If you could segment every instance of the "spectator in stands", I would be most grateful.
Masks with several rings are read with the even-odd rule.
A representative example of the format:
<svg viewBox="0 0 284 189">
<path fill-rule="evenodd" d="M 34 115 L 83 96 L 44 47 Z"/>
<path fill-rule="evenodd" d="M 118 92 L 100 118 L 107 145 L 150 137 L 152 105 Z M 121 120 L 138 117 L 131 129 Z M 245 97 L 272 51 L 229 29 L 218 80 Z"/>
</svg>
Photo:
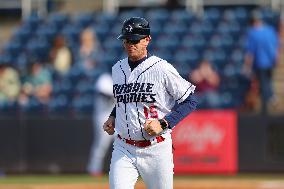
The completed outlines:
<svg viewBox="0 0 284 189">
<path fill-rule="evenodd" d="M 80 36 L 80 45 L 78 59 L 79 57 L 79 63 L 85 71 L 91 70 L 97 66 L 96 63 L 97 65 L 96 59 L 100 51 L 100 44 L 96 36 L 96 34 L 94 30 L 90 28 L 85 28 L 87 29 L 83 30 Z"/>
<path fill-rule="evenodd" d="M 266 24 L 262 21 L 261 14 L 259 11 L 253 11 L 251 19 L 251 26 L 248 30 L 246 39 L 245 48 L 246 52 L 244 66 L 243 70 L 245 74 L 251 77 L 253 72 L 259 83 L 261 100 L 261 113 L 266 114 L 268 110 L 268 105 L 272 105 L 275 104 L 275 97 L 273 91 L 272 82 L 272 78 L 273 70 L 275 66 L 278 62 L 279 52 L 279 41 L 278 36 L 276 32 L 273 27 Z"/>
<path fill-rule="evenodd" d="M 7 63 L 1 62 L 0 63 L 0 104 L 2 104 L 8 102 L 16 102 L 19 94 L 20 92 L 21 82 L 20 84 L 19 74 L 14 68 L 10 67 Z"/>
<path fill-rule="evenodd" d="M 105 73 L 100 76 L 95 84 L 95 97 L 94 102 L 93 125 L 93 145 L 92 143 L 90 158 L 88 166 L 88 172 L 93 176 L 100 176 L 103 174 L 103 170 L 104 160 L 109 148 L 113 141 L 113 136 L 108 134 L 102 130 L 102 126 L 104 122 L 110 114 L 114 106 L 114 102 L 112 90 L 112 78 L 110 74 Z"/>
<path fill-rule="evenodd" d="M 207 60 L 202 60 L 199 64 L 197 68 L 192 71 L 189 76 L 189 80 L 197 86 L 197 88 L 196 95 L 199 96 L 200 101 L 206 104 L 207 107 L 212 108 L 216 108 L 219 106 L 220 102 L 220 98 L 218 94 L 218 90 L 220 83 L 220 77 L 218 73 L 214 69 L 211 63 Z"/>
<path fill-rule="evenodd" d="M 30 102 L 29 101 L 30 97 L 34 97 L 42 104 L 47 104 L 49 100 L 52 90 L 52 83 L 51 74 L 49 70 L 41 63 L 37 62 L 34 62 L 29 65 L 28 72 L 28 73 L 23 79 L 23 83 L 21 93 L 19 100 L 20 104 L 24 105 Z"/>
<path fill-rule="evenodd" d="M 71 51 L 67 45 L 64 36 L 60 34 L 56 36 L 54 41 L 53 46 L 50 52 L 50 60 L 53 67 L 58 73 L 63 74 L 63 75 L 67 73 L 72 65 L 72 55 Z"/>
</svg>

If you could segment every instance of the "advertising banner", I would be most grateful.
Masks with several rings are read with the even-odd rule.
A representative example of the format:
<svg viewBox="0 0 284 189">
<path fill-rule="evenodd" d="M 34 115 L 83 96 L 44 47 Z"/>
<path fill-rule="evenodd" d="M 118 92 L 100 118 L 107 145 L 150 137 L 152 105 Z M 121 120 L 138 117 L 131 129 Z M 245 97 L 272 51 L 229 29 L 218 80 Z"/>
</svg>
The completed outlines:
<svg viewBox="0 0 284 189">
<path fill-rule="evenodd" d="M 198 174 L 232 174 L 236 173 L 238 169 L 237 156 L 237 114 L 233 111 L 205 110 L 207 111 L 198 111 L 191 114 L 179 123 L 173 130 L 174 160 L 175 165 L 174 170 L 175 174 L 195 173 Z"/>
</svg>

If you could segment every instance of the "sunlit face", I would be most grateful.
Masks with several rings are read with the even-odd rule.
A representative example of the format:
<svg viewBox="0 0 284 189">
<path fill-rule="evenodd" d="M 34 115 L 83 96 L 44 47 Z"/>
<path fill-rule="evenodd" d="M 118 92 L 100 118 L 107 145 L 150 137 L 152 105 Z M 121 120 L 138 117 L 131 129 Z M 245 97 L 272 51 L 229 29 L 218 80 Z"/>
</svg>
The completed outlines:
<svg viewBox="0 0 284 189">
<path fill-rule="evenodd" d="M 151 39 L 150 36 L 147 36 L 147 37 L 137 41 L 133 41 L 125 39 L 123 40 L 123 44 L 126 51 L 128 55 L 128 58 L 133 61 L 136 61 L 141 59 L 147 55 L 147 47 Z"/>
</svg>

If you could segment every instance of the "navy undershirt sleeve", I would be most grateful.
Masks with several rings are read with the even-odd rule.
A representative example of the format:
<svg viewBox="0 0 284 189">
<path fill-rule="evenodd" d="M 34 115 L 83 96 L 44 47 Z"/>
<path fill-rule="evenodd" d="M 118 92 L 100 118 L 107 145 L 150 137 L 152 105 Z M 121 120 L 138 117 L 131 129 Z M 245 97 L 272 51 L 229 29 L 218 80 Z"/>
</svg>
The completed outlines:
<svg viewBox="0 0 284 189">
<path fill-rule="evenodd" d="M 182 102 L 181 103 L 176 105 L 171 112 L 164 117 L 164 118 L 168 123 L 169 125 L 167 126 L 171 129 L 174 128 L 177 124 L 189 114 L 196 109 L 197 104 L 197 100 L 195 96 L 192 94 L 191 94 Z"/>
<path fill-rule="evenodd" d="M 115 106 L 110 114 L 110 116 L 116 117 L 116 108 Z"/>
</svg>

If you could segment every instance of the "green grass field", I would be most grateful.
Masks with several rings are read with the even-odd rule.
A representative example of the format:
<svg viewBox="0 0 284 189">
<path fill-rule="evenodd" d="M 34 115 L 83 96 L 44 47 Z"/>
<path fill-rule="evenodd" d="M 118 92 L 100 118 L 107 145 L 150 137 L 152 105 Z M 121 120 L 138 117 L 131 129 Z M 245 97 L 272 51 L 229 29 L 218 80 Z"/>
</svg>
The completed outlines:
<svg viewBox="0 0 284 189">
<path fill-rule="evenodd" d="M 197 175 L 179 176 L 175 176 L 175 189 L 187 188 L 192 189 L 284 189 L 284 174 L 241 174 L 233 176 L 207 175 Z M 85 174 L 86 175 L 7 175 L 0 178 L 0 189 L 68 189 L 92 189 L 90 188 L 99 189 L 103 189 L 108 188 L 108 180 L 107 176 L 100 178 L 94 178 L 90 176 Z M 146 188 L 140 179 L 136 188 L 142 189 Z"/>
</svg>

